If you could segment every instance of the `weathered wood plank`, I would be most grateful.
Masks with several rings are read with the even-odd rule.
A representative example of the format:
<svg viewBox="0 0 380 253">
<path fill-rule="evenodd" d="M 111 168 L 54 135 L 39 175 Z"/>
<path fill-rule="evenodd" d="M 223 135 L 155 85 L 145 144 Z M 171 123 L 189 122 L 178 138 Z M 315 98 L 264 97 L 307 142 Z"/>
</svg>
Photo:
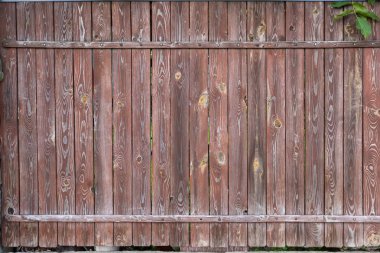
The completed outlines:
<svg viewBox="0 0 380 253">
<path fill-rule="evenodd" d="M 2 197 L 1 208 L 2 214 L 9 213 L 20 214 L 19 203 L 19 187 L 20 183 L 19 170 L 19 154 L 18 129 L 17 122 L 18 118 L 17 77 L 17 54 L 16 49 L 12 49 L 0 48 L 0 55 L 2 63 L 2 71 L 4 74 L 4 78 L 1 82 L 0 89 L 0 165 L 2 175 Z M 16 5 L 12 3 L 2 3 L 0 6 L 0 22 L 2 25 L 2 29 L 0 29 L 0 39 L 16 39 Z M 9 223 L 2 221 L 2 245 L 5 247 L 16 247 L 20 245 L 19 223 Z"/>
<path fill-rule="evenodd" d="M 111 50 L 107 49 L 101 49 L 93 51 L 93 71 L 94 93 L 93 99 L 94 105 L 94 163 L 95 185 L 95 214 L 113 214 L 113 178 L 112 155 L 112 137 L 113 133 L 112 124 L 112 73 Z M 111 7 L 110 3 L 92 3 L 92 20 L 93 40 L 100 41 L 109 41 L 111 38 Z M 95 224 L 95 245 L 108 246 L 113 245 L 113 224 Z"/>
<path fill-rule="evenodd" d="M 228 53 L 228 127 L 229 137 L 228 141 L 229 145 L 229 204 L 229 215 L 238 215 L 245 214 L 248 212 L 247 193 L 247 155 L 248 150 L 247 145 L 247 67 L 247 55 L 245 50 L 230 49 Z M 229 2 L 228 5 L 228 39 L 233 40 L 242 41 L 246 40 L 246 2 L 236 3 Z M 247 223 L 240 224 L 229 224 L 229 246 L 247 246 Z"/>
<path fill-rule="evenodd" d="M 330 215 L 343 215 L 343 49 L 329 49 L 325 51 L 325 131 L 325 185 L 324 189 L 325 193 L 325 214 Z M 343 40 L 343 20 L 334 20 L 334 16 L 341 11 L 336 9 L 325 3 L 325 40 Z M 325 247 L 343 247 L 343 224 L 325 224 Z"/>
<path fill-rule="evenodd" d="M 57 160 L 57 186 L 58 214 L 75 214 L 75 182 L 74 159 L 74 118 L 73 95 L 73 54 L 71 49 L 60 49 L 55 51 L 55 78 L 56 118 L 56 138 Z M 72 40 L 72 3 L 54 3 L 55 40 L 62 41 L 68 41 Z M 75 224 L 58 224 L 58 245 L 75 245 Z"/>
<path fill-rule="evenodd" d="M 266 214 L 266 122 L 266 99 L 267 95 L 266 88 L 266 73 L 265 50 L 248 50 L 248 130 L 248 214 Z M 248 40 L 253 41 L 262 42 L 266 40 L 266 31 L 265 27 L 266 23 L 265 16 L 266 11 L 265 7 L 265 3 L 259 3 L 247 2 L 248 13 L 247 18 L 247 26 Z M 248 224 L 248 246 L 255 247 L 262 247 L 266 246 L 266 224 Z"/>
<path fill-rule="evenodd" d="M 228 111 L 227 83 L 228 79 L 227 66 L 227 50 L 209 50 L 209 117 L 210 131 L 209 152 L 210 198 L 210 214 L 215 215 L 228 215 L 228 134 L 227 130 L 228 118 Z M 214 3 L 209 3 L 209 41 L 222 41 L 227 39 L 227 7 L 227 3 L 223 2 L 218 2 Z M 210 247 L 228 247 L 228 224 L 210 224 Z"/>
<path fill-rule="evenodd" d="M 38 146 L 38 170 L 39 214 L 57 214 L 57 200 L 56 189 L 57 185 L 56 181 L 57 177 L 56 170 L 55 111 L 55 96 L 54 73 L 54 49 L 36 49 L 37 89 L 37 124 Z M 54 35 L 53 16 L 53 3 L 36 3 L 35 7 L 36 15 L 36 38 L 39 40 L 54 40 Z M 57 223 L 39 223 L 39 247 L 57 247 Z"/>
<path fill-rule="evenodd" d="M 132 214 L 132 179 L 132 126 L 131 67 L 131 50 L 125 49 L 112 50 L 113 92 L 113 120 L 114 132 L 113 141 L 114 195 L 114 214 Z M 131 41 L 131 8 L 130 3 L 116 2 L 112 4 L 112 40 L 127 41 Z M 125 223 L 123 224 L 114 224 L 114 245 L 119 246 L 123 246 L 132 245 L 132 223 Z"/>
<path fill-rule="evenodd" d="M 19 49 L 17 53 L 18 57 L 17 69 L 18 73 L 18 102 L 19 156 L 20 180 L 20 214 L 38 214 L 37 153 L 37 131 L 36 84 L 36 58 L 35 49 Z M 17 39 L 26 40 L 31 40 L 35 39 L 35 3 L 17 3 Z M 20 224 L 20 245 L 32 247 L 38 246 L 38 224 L 30 223 Z"/>
<path fill-rule="evenodd" d="M 364 49 L 363 54 L 363 139 L 363 166 L 364 170 L 363 175 L 363 201 L 364 215 L 378 215 L 380 212 L 380 200 L 378 196 L 378 193 L 380 189 L 380 174 L 379 170 L 380 166 L 379 148 L 380 134 L 380 125 L 378 113 L 378 109 L 380 108 L 380 89 L 379 85 L 380 75 L 380 49 Z M 373 247 L 380 245 L 380 226 L 377 224 L 364 224 L 364 245 Z M 373 23 L 373 34 L 371 39 L 380 39 L 380 24 Z M 378 2 L 372 9 L 378 14 L 380 10 L 380 5 Z"/>
<path fill-rule="evenodd" d="M 151 162 L 150 117 L 151 113 L 150 106 L 150 50 L 132 50 L 132 127 L 133 131 L 132 142 L 133 149 L 132 153 L 133 179 L 133 214 L 151 214 L 151 194 L 150 182 Z M 151 7 L 149 2 L 132 2 L 131 6 L 132 22 L 131 26 L 132 28 L 131 32 L 133 41 L 145 41 L 150 40 L 150 13 L 145 11 Z M 151 224 L 133 224 L 133 245 L 140 246 L 147 246 L 151 245 Z"/>
<path fill-rule="evenodd" d="M 189 50 L 171 50 L 170 55 L 170 65 L 171 73 L 170 78 L 171 96 L 171 107 L 170 111 L 171 115 L 171 119 L 176 119 L 170 121 L 171 143 L 171 163 L 170 198 L 170 213 L 182 215 L 189 214 L 189 163 L 189 78 L 188 74 L 189 62 Z M 188 2 L 171 2 L 171 41 L 189 41 L 189 36 L 190 8 Z M 189 224 L 174 224 L 170 225 L 170 246 L 189 246 Z"/>
<path fill-rule="evenodd" d="M 152 50 L 152 132 L 153 136 L 152 155 L 152 214 L 169 214 L 170 186 L 170 120 L 171 122 L 170 113 L 170 51 L 166 49 Z M 159 2 L 157 3 L 152 3 L 152 41 L 164 41 L 170 39 L 170 2 Z M 169 245 L 169 224 L 152 224 L 152 244 L 159 246 Z"/>
<path fill-rule="evenodd" d="M 92 50 L 79 49 L 73 51 L 74 77 L 74 100 L 75 122 L 75 157 L 76 199 L 76 214 L 94 214 L 94 181 L 93 158 L 93 103 L 92 58 Z M 82 3 L 73 3 L 73 40 L 78 41 L 90 41 L 92 37 L 91 30 L 91 3 Z M 94 224 L 76 224 L 76 245 L 81 246 L 89 246 L 94 245 Z"/>
<path fill-rule="evenodd" d="M 305 186 L 305 214 L 324 214 L 324 51 L 320 49 L 311 49 L 305 51 L 305 84 L 306 138 L 307 142 L 306 147 Z M 324 4 L 315 2 L 305 5 L 305 39 L 310 40 L 324 40 Z M 309 247 L 319 247 L 324 245 L 324 228 L 323 224 L 314 223 L 305 225 L 305 245 Z"/>
<path fill-rule="evenodd" d="M 209 102 L 208 79 L 208 50 L 191 50 L 190 55 L 189 78 L 191 86 L 189 94 L 190 98 L 190 109 L 189 116 L 190 124 L 189 128 L 190 140 L 190 213 L 193 215 L 209 213 L 209 189 L 208 185 L 209 181 L 208 176 L 209 171 L 208 152 L 208 108 Z M 208 2 L 190 2 L 190 40 L 195 41 L 208 41 Z M 191 233 L 190 240 L 192 247 L 204 247 L 209 246 L 209 224 L 191 224 L 190 229 Z"/>
<path fill-rule="evenodd" d="M 267 81 L 267 145 L 267 214 L 277 214 L 275 215 L 285 214 L 285 153 L 286 149 L 285 144 L 285 56 L 285 50 L 278 49 L 276 50 L 268 50 L 266 55 Z M 276 41 L 285 39 L 285 7 L 284 3 L 266 3 L 266 14 L 267 40 Z M 267 246 L 272 247 L 280 247 L 285 246 L 285 223 L 267 224 Z"/>
</svg>

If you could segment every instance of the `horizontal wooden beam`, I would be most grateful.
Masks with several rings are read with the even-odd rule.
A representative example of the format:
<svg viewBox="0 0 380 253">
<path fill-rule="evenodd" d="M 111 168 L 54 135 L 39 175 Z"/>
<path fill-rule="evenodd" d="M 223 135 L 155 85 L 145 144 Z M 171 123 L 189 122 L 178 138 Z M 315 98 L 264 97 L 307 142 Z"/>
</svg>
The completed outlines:
<svg viewBox="0 0 380 253">
<path fill-rule="evenodd" d="M 340 223 L 344 222 L 353 223 L 380 223 L 380 216 L 360 216 L 338 215 L 226 215 L 222 216 L 214 215 L 21 215 L 5 214 L 5 220 L 11 222 L 92 222 L 111 222 L 154 223 L 237 223 L 245 222 L 250 223 L 270 223 L 281 222 L 304 223 Z"/>
<path fill-rule="evenodd" d="M 303 41 L 299 41 L 257 42 L 249 42 L 227 41 L 219 42 L 215 41 L 201 42 L 144 42 L 131 41 L 105 42 L 89 42 L 67 41 L 62 42 L 54 41 L 19 41 L 14 40 L 10 41 L 4 41 L 2 44 L 3 47 L 18 48 L 53 48 L 60 49 L 64 48 L 77 49 L 97 49 L 101 48 L 114 49 L 190 49 L 295 49 L 299 48 L 307 49 L 330 48 L 380 48 L 380 41 Z"/>
<path fill-rule="evenodd" d="M 246 0 L 246 2 L 339 2 L 348 1 L 346 0 L 268 0 Z M 38 2 L 42 0 L 1 0 L 0 0 L 0 4 L 2 2 Z M 164 2 L 189 2 L 189 0 L 150 0 L 150 2 L 159 2 L 157 1 Z M 70 2 L 76 2 L 79 0 L 43 0 L 45 2 L 63 2 L 61 1 Z M 222 2 L 220 1 L 228 2 L 232 2 L 243 1 L 241 0 L 208 0 L 208 2 Z M 80 0 L 83 2 L 103 2 L 106 0 Z M 147 2 L 147 0 L 124 0 L 122 1 L 131 2 Z M 116 2 L 121 0 L 107 0 L 107 2 Z M 191 2 L 195 2 L 204 1 L 206 0 L 191 0 Z M 366 0 L 364 0 L 356 0 L 353 2 L 362 2 Z"/>
</svg>

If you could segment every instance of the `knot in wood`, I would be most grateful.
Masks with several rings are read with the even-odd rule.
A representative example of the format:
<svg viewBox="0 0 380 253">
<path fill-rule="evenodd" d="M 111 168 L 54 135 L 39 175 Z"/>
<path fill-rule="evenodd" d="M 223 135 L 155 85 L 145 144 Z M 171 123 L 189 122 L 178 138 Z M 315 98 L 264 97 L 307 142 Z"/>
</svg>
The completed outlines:
<svg viewBox="0 0 380 253">
<path fill-rule="evenodd" d="M 208 92 L 206 91 L 204 91 L 199 98 L 198 105 L 198 106 L 200 109 L 204 109 L 208 107 Z"/>
<path fill-rule="evenodd" d="M 182 75 L 180 71 L 177 71 L 175 74 L 175 78 L 177 81 L 181 79 Z"/>
<path fill-rule="evenodd" d="M 86 105 L 87 103 L 87 96 L 86 95 L 82 95 L 81 97 L 81 101 L 83 105 Z"/>
<path fill-rule="evenodd" d="M 220 150 L 217 154 L 217 160 L 219 165 L 224 165 L 225 163 L 225 156 L 223 152 L 221 151 Z"/>
<path fill-rule="evenodd" d="M 280 119 L 279 120 L 278 118 L 273 121 L 273 126 L 276 128 L 281 128 L 282 127 L 282 123 Z"/>
<path fill-rule="evenodd" d="M 138 155 L 136 159 L 137 163 L 141 164 L 140 163 L 142 162 L 142 158 L 140 154 L 139 157 Z"/>
</svg>

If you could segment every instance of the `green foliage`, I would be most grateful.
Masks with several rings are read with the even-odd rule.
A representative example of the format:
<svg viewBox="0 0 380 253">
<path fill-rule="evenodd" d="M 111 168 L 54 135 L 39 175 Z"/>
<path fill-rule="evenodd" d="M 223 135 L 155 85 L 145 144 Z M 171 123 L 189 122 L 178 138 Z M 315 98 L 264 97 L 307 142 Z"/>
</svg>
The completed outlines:
<svg viewBox="0 0 380 253">
<path fill-rule="evenodd" d="M 341 19 L 347 16 L 353 15 L 357 18 L 355 23 L 358 30 L 362 34 L 364 38 L 368 38 L 372 33 L 372 23 L 369 21 L 379 21 L 380 17 L 366 6 L 361 3 L 350 1 L 352 2 L 345 1 L 347 2 L 335 2 L 330 5 L 334 8 L 338 8 L 347 7 L 348 9 L 343 10 L 333 18 L 336 20 Z M 376 0 L 367 0 L 370 5 L 374 5 Z"/>
</svg>

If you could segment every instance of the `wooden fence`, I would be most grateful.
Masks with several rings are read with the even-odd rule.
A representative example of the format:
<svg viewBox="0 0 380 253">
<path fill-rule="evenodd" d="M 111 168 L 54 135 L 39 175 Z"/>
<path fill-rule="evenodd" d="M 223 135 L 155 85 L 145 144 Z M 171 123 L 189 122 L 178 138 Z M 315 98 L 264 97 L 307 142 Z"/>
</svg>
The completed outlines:
<svg viewBox="0 0 380 253">
<path fill-rule="evenodd" d="M 5 80 L 0 82 L 0 113 L 2 189 L 2 211 L 5 216 L 2 226 L 3 246 L 54 247 L 61 245 L 173 246 L 183 249 L 246 249 L 250 247 L 322 247 L 380 246 L 380 47 L 380 23 L 375 24 L 372 38 L 361 42 L 352 19 L 334 21 L 333 17 L 338 11 L 322 2 L 32 2 L 26 3 L 0 3 L 0 38 L 4 41 L 0 50 Z M 380 14 L 380 3 L 374 9 Z"/>
</svg>

